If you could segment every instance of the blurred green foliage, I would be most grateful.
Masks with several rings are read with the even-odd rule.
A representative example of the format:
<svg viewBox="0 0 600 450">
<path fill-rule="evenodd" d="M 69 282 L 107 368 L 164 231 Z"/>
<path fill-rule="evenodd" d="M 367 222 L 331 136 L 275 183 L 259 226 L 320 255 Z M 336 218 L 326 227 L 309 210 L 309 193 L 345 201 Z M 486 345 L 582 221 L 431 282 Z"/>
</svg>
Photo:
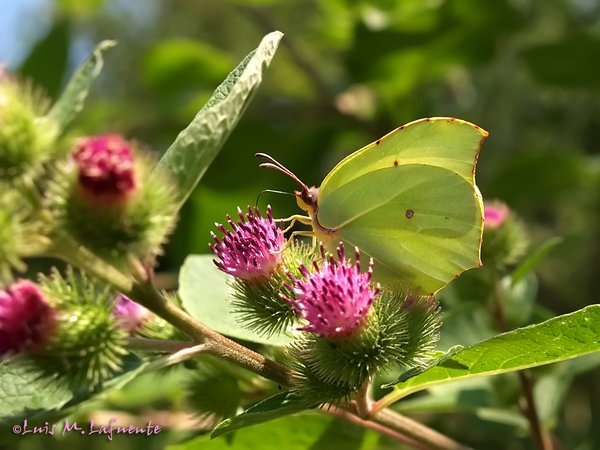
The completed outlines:
<svg viewBox="0 0 600 450">
<path fill-rule="evenodd" d="M 534 246 L 556 235 L 565 239 L 539 267 L 539 304 L 552 313 L 569 312 L 598 300 L 597 287 L 600 263 L 600 26 L 600 0 L 497 0 L 490 2 L 471 0 L 291 0 L 186 0 L 131 2 L 112 0 L 54 0 L 52 25 L 24 58 L 18 72 L 34 79 L 54 98 L 68 75 L 97 41 L 115 38 L 120 44 L 108 55 L 105 69 L 84 110 L 71 129 L 69 137 L 118 131 L 162 153 L 192 118 L 227 72 L 268 32 L 278 28 L 287 35 L 254 102 L 182 212 L 180 223 L 161 263 L 161 270 L 175 272 L 188 254 L 208 252 L 209 231 L 237 206 L 254 205 L 262 189 L 293 190 L 292 182 L 278 173 L 260 170 L 254 152 L 269 152 L 309 184 L 317 185 L 338 160 L 401 124 L 425 116 L 454 116 L 474 122 L 491 132 L 479 159 L 477 177 L 484 199 L 502 198 L 526 223 Z M 600 383 L 598 371 L 579 377 L 558 416 L 556 432 L 566 448 L 586 450 L 600 446 L 600 413 Z M 522 449 L 529 445 L 513 429 L 478 414 L 440 416 L 434 426 L 477 447 Z M 448 319 L 459 317 L 448 329 L 449 337 L 458 328 L 479 337 L 487 333 L 476 329 L 482 321 L 449 308 Z M 272 204 L 276 215 L 282 217 L 298 212 L 292 197 L 264 193 L 258 205 Z M 28 448 L 49 448 L 43 439 L 30 439 Z M 81 442 L 68 438 L 60 448 L 78 448 Z M 116 449 L 135 443 L 121 438 Z M 461 436 L 461 430 L 478 430 L 470 435 Z"/>
</svg>

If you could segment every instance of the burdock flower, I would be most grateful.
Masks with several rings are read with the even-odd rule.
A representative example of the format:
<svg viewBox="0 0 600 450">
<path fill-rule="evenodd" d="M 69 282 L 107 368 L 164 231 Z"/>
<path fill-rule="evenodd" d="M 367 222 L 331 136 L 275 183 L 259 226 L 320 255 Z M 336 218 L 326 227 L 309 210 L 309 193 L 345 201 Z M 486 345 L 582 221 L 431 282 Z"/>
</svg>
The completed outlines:
<svg viewBox="0 0 600 450">
<path fill-rule="evenodd" d="M 115 305 L 112 314 L 117 320 L 119 326 L 130 334 L 133 334 L 141 329 L 145 321 L 147 320 L 150 313 L 146 308 L 133 301 L 123 294 L 119 294 L 115 300 Z"/>
<path fill-rule="evenodd" d="M 343 242 L 336 248 L 339 260 L 335 261 L 332 255 L 327 258 L 322 243 L 320 247 L 323 262 L 320 268 L 316 262 L 313 263 L 316 271 L 312 274 L 306 266 L 300 264 L 299 271 L 305 279 L 299 279 L 288 272 L 288 276 L 294 283 L 287 286 L 297 297 L 293 300 L 282 295 L 283 299 L 291 303 L 296 312 L 310 323 L 299 329 L 312 332 L 327 338 L 344 337 L 352 335 L 361 328 L 372 304 L 380 290 L 379 284 L 372 290 L 371 285 L 373 259 L 371 259 L 366 273 L 361 273 L 359 249 L 355 248 L 355 263 L 345 258 Z"/>
<path fill-rule="evenodd" d="M 211 236 L 215 240 L 215 244 L 209 244 L 212 250 L 221 261 L 214 260 L 216 266 L 225 273 L 249 282 L 268 279 L 283 262 L 282 252 L 285 245 L 283 230 L 274 222 L 270 205 L 267 209 L 266 219 L 262 217 L 258 209 L 249 207 L 245 216 L 238 207 L 238 215 L 241 219 L 235 224 L 228 214 L 227 219 L 232 231 L 227 230 L 222 224 L 215 224 L 224 236 L 220 239 L 211 231 Z"/>
<path fill-rule="evenodd" d="M 11 353 L 17 353 L 43 346 L 49 339 L 55 329 L 56 317 L 54 310 L 37 286 L 28 280 L 21 280 L 14 284 L 10 288 L 0 291 L 0 356 Z"/>
<path fill-rule="evenodd" d="M 120 136 L 111 134 L 91 137 L 80 140 L 75 149 L 72 156 L 78 167 L 78 178 L 80 191 L 88 200 L 112 204 L 118 204 L 123 202 L 136 190 L 137 184 L 135 173 L 133 154 L 129 144 Z"/>
<path fill-rule="evenodd" d="M 509 214 L 509 210 L 508 206 L 504 203 L 498 200 L 493 201 L 485 203 L 484 211 L 485 227 L 488 229 L 495 229 L 500 227 L 505 221 Z"/>
</svg>

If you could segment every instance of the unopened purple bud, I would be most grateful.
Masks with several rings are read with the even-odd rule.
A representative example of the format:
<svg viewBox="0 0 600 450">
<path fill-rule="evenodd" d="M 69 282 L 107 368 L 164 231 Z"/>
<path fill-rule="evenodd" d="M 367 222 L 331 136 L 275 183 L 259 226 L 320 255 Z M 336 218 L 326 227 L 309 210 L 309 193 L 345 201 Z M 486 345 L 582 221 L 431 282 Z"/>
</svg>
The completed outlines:
<svg viewBox="0 0 600 450">
<path fill-rule="evenodd" d="M 117 320 L 120 327 L 131 334 L 133 334 L 141 329 L 148 316 L 150 313 L 146 308 L 133 301 L 123 294 L 119 294 L 115 300 L 115 306 L 112 314 Z"/>
<path fill-rule="evenodd" d="M 335 261 L 332 255 L 326 256 L 322 243 L 320 247 L 322 258 L 321 268 L 315 263 L 316 272 L 311 273 L 304 265 L 300 265 L 299 270 L 304 279 L 298 279 L 289 273 L 287 274 L 294 284 L 288 284 L 288 288 L 295 294 L 295 300 L 282 295 L 281 298 L 291 303 L 298 314 L 309 322 L 301 330 L 315 333 L 327 338 L 348 337 L 362 328 L 365 318 L 370 311 L 370 307 L 380 291 L 379 284 L 372 290 L 371 285 L 373 260 L 371 259 L 366 273 L 361 273 L 360 266 L 360 254 L 358 248 L 355 248 L 355 264 L 350 260 L 346 259 L 343 242 L 337 248 L 339 260 Z"/>
<path fill-rule="evenodd" d="M 505 221 L 509 214 L 509 208 L 505 203 L 495 200 L 490 202 L 486 202 L 484 209 L 485 228 L 490 229 L 495 229 L 500 227 Z"/>
<path fill-rule="evenodd" d="M 228 222 L 232 231 L 228 230 L 221 224 L 215 224 L 224 237 L 218 238 L 214 233 L 210 233 L 215 242 L 209 246 L 220 260 L 214 260 L 217 267 L 225 273 L 250 282 L 267 279 L 275 272 L 282 262 L 282 254 L 285 244 L 284 232 L 274 221 L 270 205 L 267 209 L 266 218 L 262 217 L 258 209 L 249 207 L 245 215 L 238 209 L 239 222 L 234 223 L 231 217 L 227 216 Z"/>
<path fill-rule="evenodd" d="M 80 191 L 89 201 L 112 204 L 119 204 L 125 201 L 137 188 L 133 155 L 130 145 L 120 136 L 110 134 L 80 139 L 72 156 L 78 167 L 79 172 L 78 177 Z"/>
<path fill-rule="evenodd" d="M 37 286 L 28 280 L 20 280 L 9 288 L 0 292 L 0 356 L 8 354 L 18 353 L 38 348 L 46 344 L 56 328 L 56 312 Z"/>
</svg>

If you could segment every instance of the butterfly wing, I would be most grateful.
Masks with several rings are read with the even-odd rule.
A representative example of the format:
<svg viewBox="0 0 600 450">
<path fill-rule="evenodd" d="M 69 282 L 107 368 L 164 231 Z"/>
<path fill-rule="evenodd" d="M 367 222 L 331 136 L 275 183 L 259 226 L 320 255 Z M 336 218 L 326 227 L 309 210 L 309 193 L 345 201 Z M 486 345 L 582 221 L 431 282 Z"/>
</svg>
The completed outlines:
<svg viewBox="0 0 600 450">
<path fill-rule="evenodd" d="M 412 122 L 399 128 L 341 161 L 324 180 L 319 190 L 317 219 L 320 225 L 333 231 L 332 237 L 359 248 L 375 260 L 375 275 L 385 283 L 407 282 L 424 294 L 434 293 L 463 271 L 480 264 L 480 250 L 483 225 L 483 207 L 481 197 L 475 183 L 475 166 L 481 143 L 488 133 L 473 124 L 452 118 L 431 118 Z"/>
</svg>

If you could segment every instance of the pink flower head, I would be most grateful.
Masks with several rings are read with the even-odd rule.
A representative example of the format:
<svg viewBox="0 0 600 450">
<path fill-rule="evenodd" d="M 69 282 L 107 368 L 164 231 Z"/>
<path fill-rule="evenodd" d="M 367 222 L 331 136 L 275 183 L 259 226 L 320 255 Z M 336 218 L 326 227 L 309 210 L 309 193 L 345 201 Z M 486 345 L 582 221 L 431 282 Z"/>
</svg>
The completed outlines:
<svg viewBox="0 0 600 450">
<path fill-rule="evenodd" d="M 23 352 L 23 351 L 38 348 L 46 344 L 55 329 L 56 315 L 54 310 L 37 286 L 28 280 L 20 280 L 9 288 L 0 292 L 0 355 Z"/>
<path fill-rule="evenodd" d="M 355 263 L 345 258 L 343 242 L 336 248 L 339 260 L 335 261 L 332 255 L 327 258 L 322 243 L 320 247 L 323 262 L 321 268 L 314 262 L 315 273 L 311 273 L 305 265 L 300 265 L 299 269 L 304 279 L 298 279 L 288 272 L 288 276 L 293 282 L 293 286 L 288 283 L 288 287 L 295 295 L 297 299 L 289 299 L 281 294 L 282 298 L 290 303 L 299 315 L 307 320 L 309 324 L 299 329 L 312 332 L 328 338 L 345 337 L 353 334 L 361 328 L 373 302 L 381 289 L 378 283 L 373 291 L 371 285 L 373 260 L 371 259 L 366 273 L 361 273 L 359 249 L 355 248 Z"/>
<path fill-rule="evenodd" d="M 238 215 L 240 219 L 237 224 L 233 222 L 231 216 L 227 215 L 227 219 L 232 231 L 227 230 L 222 224 L 215 224 L 224 236 L 220 239 L 211 231 L 211 235 L 216 244 L 209 244 L 212 250 L 221 261 L 214 260 L 215 265 L 225 273 L 250 282 L 269 278 L 282 262 L 282 251 L 285 245 L 283 230 L 274 222 L 271 206 L 267 206 L 266 218 L 262 217 L 258 209 L 249 207 L 245 216 L 238 207 Z"/>
<path fill-rule="evenodd" d="M 133 301 L 123 294 L 119 294 L 115 300 L 115 306 L 112 314 L 117 320 L 120 327 L 128 332 L 132 334 L 140 330 L 148 316 L 149 312 L 146 308 Z"/>
<path fill-rule="evenodd" d="M 486 202 L 484 209 L 484 213 L 485 227 L 488 229 L 494 229 L 498 228 L 503 224 L 509 213 L 509 209 L 507 205 L 501 201 L 495 200 L 490 202 Z"/>
<path fill-rule="evenodd" d="M 111 134 L 85 138 L 79 141 L 72 155 L 79 169 L 79 186 L 82 193 L 90 200 L 111 203 L 119 203 L 127 199 L 135 190 L 137 186 L 135 174 L 135 170 L 132 151 L 129 145 L 121 136 Z"/>
</svg>

